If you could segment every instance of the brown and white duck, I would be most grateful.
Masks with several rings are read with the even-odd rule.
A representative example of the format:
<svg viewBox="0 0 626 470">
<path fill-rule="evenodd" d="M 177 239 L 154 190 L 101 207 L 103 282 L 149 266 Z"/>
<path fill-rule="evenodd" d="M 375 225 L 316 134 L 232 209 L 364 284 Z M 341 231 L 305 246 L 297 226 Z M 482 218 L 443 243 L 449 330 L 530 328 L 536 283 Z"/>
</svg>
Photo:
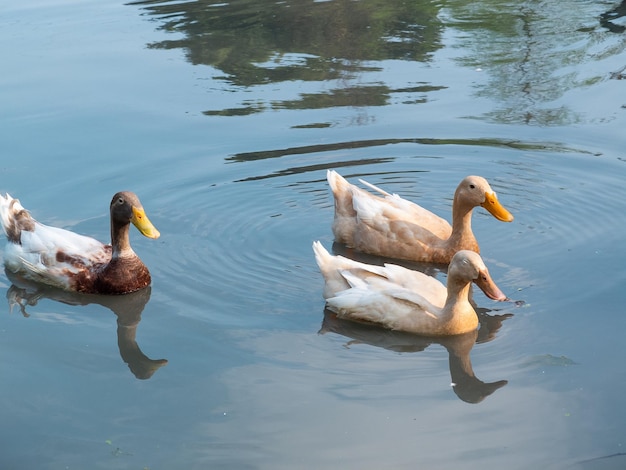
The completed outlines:
<svg viewBox="0 0 626 470">
<path fill-rule="evenodd" d="M 93 238 L 55 227 L 48 226 L 37 222 L 19 202 L 8 194 L 4 197 L 0 195 L 0 221 L 8 240 L 4 252 L 4 263 L 6 269 L 29 280 L 71 291 L 94 294 L 124 294 L 142 289 L 151 283 L 151 277 L 148 269 L 133 250 L 129 240 L 129 227 L 131 223 L 146 237 L 156 239 L 161 235 L 147 217 L 138 197 L 132 192 L 125 191 L 114 194 L 110 206 L 111 244 L 105 244 Z"/>
</svg>

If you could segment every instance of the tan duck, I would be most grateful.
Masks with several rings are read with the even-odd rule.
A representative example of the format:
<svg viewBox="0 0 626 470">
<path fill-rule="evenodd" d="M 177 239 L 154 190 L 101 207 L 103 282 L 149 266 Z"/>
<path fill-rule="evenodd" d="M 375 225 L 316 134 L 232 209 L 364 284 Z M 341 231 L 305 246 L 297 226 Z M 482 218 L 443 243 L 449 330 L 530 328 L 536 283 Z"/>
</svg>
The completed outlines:
<svg viewBox="0 0 626 470">
<path fill-rule="evenodd" d="M 479 253 L 479 246 L 471 228 L 472 210 L 478 206 L 482 206 L 500 221 L 511 222 L 514 218 L 499 202 L 495 193 L 484 178 L 477 176 L 468 176 L 461 181 L 455 192 L 452 208 L 452 225 L 433 213 L 395 194 L 390 194 L 375 186 L 362 180 L 362 183 L 381 194 L 378 196 L 351 184 L 333 170 L 329 170 L 326 175 L 335 200 L 335 214 L 332 228 L 336 241 L 362 252 L 392 258 L 435 263 L 449 263 L 455 253 L 460 250 L 469 250 Z"/>
<path fill-rule="evenodd" d="M 124 294 L 142 289 L 152 283 L 149 271 L 130 246 L 129 227 L 131 222 L 147 238 L 158 238 L 160 234 L 147 217 L 138 197 L 133 192 L 119 192 L 113 196 L 110 207 L 111 245 L 106 245 L 97 240 L 63 229 L 44 225 L 36 221 L 23 207 L 18 200 L 8 195 L 0 198 L 0 220 L 8 241 L 4 251 L 4 263 L 6 269 L 29 280 L 71 291 L 94 294 Z"/>
<path fill-rule="evenodd" d="M 365 264 L 340 256 L 333 256 L 318 242 L 313 242 L 313 248 L 317 263 L 325 280 L 324 295 L 328 309 L 336 313 L 339 318 L 376 324 L 389 329 L 430 336 L 440 336 L 460 334 L 475 330 L 478 325 L 478 316 L 468 298 L 472 281 L 491 299 L 501 301 L 508 300 L 491 278 L 481 258 L 477 253 L 467 250 L 457 251 L 448 266 L 447 287 L 434 278 L 423 273 L 392 264 L 378 266 Z"/>
</svg>

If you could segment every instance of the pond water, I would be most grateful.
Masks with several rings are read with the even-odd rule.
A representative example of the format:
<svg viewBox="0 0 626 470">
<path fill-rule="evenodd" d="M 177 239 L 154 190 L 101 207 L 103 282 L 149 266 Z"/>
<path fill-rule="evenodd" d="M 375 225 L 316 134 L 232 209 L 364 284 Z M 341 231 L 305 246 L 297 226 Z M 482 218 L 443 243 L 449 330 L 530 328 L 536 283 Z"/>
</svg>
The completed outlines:
<svg viewBox="0 0 626 470">
<path fill-rule="evenodd" d="M 135 190 L 162 237 L 155 241 L 131 232 L 133 247 L 153 273 L 152 289 L 114 299 L 66 295 L 0 277 L 8 301 L 0 318 L 1 391 L 0 469 L 72 469 L 511 468 L 581 469 L 626 467 L 626 409 L 623 401 L 626 314 L 625 267 L 626 83 L 626 8 L 614 1 L 333 1 L 231 2 L 26 0 L 2 6 L 0 97 L 0 190 L 17 197 L 38 221 L 108 240 L 108 201 L 117 190 Z M 473 227 L 494 280 L 515 302 L 496 303 L 477 293 L 482 325 L 478 335 L 434 342 L 338 320 L 324 311 L 322 283 L 310 246 L 315 239 L 332 248 L 333 202 L 324 176 L 330 167 L 355 182 L 360 176 L 449 218 L 453 189 L 468 173 L 485 176 L 516 220 L 503 225 L 481 209 L 475 211 Z M 414 265 L 444 280 L 442 271 Z"/>
</svg>

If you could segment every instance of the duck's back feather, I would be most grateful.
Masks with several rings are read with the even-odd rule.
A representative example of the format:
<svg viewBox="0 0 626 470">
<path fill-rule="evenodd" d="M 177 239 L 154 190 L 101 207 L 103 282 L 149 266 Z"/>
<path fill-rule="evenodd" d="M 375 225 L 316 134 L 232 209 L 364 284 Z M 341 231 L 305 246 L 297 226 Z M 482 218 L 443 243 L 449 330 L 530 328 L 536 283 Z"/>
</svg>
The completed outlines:
<svg viewBox="0 0 626 470">
<path fill-rule="evenodd" d="M 401 220 L 410 222 L 421 226 L 440 238 L 446 238 L 450 236 L 452 228 L 449 222 L 430 211 L 413 202 L 403 198 L 395 193 L 391 194 L 372 184 L 363 180 L 358 180 L 363 184 L 378 192 L 384 196 L 384 200 L 367 192 L 363 191 L 358 192 L 358 198 L 367 200 L 369 198 L 371 204 L 396 209 L 396 210 L 388 212 L 383 212 L 380 208 L 376 211 L 394 220 Z M 356 212 L 359 216 L 364 217 L 357 208 Z M 363 209 L 365 209 L 364 202 L 359 201 Z"/>
</svg>

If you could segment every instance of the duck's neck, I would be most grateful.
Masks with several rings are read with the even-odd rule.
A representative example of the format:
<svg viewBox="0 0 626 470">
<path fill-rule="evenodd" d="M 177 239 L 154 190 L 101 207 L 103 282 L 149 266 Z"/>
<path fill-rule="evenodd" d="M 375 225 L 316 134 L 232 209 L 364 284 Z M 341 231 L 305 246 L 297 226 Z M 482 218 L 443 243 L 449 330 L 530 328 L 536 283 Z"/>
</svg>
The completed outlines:
<svg viewBox="0 0 626 470">
<path fill-rule="evenodd" d="M 121 224 L 113 221 L 111 223 L 111 234 L 112 256 L 113 259 L 136 256 L 130 245 L 129 236 L 129 231 L 130 223 Z"/>
<path fill-rule="evenodd" d="M 455 321 L 462 321 L 462 317 L 463 317 L 469 314 L 472 318 L 476 316 L 475 312 L 469 301 L 469 296 L 471 285 L 472 284 L 449 277 L 447 283 L 447 297 L 442 313 L 447 317 L 446 320 L 449 320 L 455 317 Z"/>
<path fill-rule="evenodd" d="M 449 238 L 449 243 L 461 246 L 465 249 L 473 249 L 473 251 L 478 251 L 478 246 L 472 231 L 471 222 L 473 207 L 462 204 L 456 196 L 453 201 L 452 216 L 452 232 Z"/>
</svg>

